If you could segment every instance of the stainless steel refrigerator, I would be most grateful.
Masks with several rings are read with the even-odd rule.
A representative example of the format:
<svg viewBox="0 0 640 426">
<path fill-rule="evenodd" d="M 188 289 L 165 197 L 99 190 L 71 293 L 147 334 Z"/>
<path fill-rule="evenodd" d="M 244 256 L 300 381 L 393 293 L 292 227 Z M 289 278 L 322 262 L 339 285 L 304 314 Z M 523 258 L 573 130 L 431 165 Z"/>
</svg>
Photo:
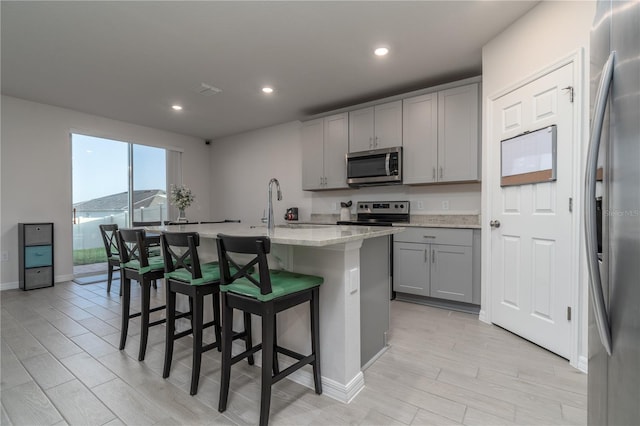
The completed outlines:
<svg viewBox="0 0 640 426">
<path fill-rule="evenodd" d="M 591 34 L 591 129 L 585 178 L 585 235 L 589 268 L 590 301 L 589 312 L 588 417 L 589 425 L 640 425 L 640 1 L 621 1 L 599 0 Z"/>
</svg>

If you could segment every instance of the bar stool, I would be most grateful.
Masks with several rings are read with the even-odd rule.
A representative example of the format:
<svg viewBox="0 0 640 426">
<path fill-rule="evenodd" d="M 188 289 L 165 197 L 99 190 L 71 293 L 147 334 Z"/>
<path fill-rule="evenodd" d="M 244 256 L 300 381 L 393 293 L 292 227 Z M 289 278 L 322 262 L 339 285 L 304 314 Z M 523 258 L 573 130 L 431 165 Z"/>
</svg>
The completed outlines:
<svg viewBox="0 0 640 426">
<path fill-rule="evenodd" d="M 120 261 L 118 244 L 116 236 L 116 232 L 118 229 L 118 224 L 103 224 L 98 226 L 103 240 L 107 257 L 108 274 L 107 287 L 107 292 L 110 293 L 111 285 L 112 285 L 113 271 L 120 271 Z M 120 288 L 120 295 L 122 295 L 122 285 Z"/>
<path fill-rule="evenodd" d="M 218 234 L 217 246 L 221 273 L 222 315 L 223 326 L 222 335 L 222 368 L 219 406 L 218 410 L 223 413 L 226 409 L 229 391 L 231 366 L 244 358 L 262 349 L 261 397 L 260 408 L 260 425 L 268 425 L 272 385 L 307 364 L 312 365 L 316 394 L 322 394 L 319 343 L 319 288 L 325 279 L 321 277 L 278 270 L 269 270 L 267 259 L 271 243 L 269 238 L 264 236 L 242 237 Z M 276 313 L 310 301 L 311 354 L 306 356 L 276 345 Z M 262 342 L 256 346 L 251 345 L 246 351 L 233 357 L 231 355 L 231 326 L 233 315 L 233 309 L 260 316 L 262 320 Z M 277 358 L 279 353 L 298 360 L 280 373 Z M 257 256 L 243 267 L 239 266 L 231 257 L 230 253 Z M 248 268 L 258 265 L 258 271 L 254 273 Z"/>
<path fill-rule="evenodd" d="M 195 232 L 164 232 L 161 236 L 161 244 L 164 261 L 167 313 L 167 319 L 163 378 L 169 377 L 173 353 L 174 341 L 188 335 L 193 334 L 192 372 L 190 394 L 196 395 L 198 387 L 202 354 L 217 347 L 220 352 L 221 333 L 219 284 L 220 278 L 218 262 L 201 263 L 199 257 L 197 249 L 200 243 L 199 233 Z M 212 295 L 213 320 L 203 324 L 204 295 Z M 189 297 L 190 311 L 185 313 L 177 313 L 176 308 L 176 297 L 178 293 Z M 245 347 L 250 348 L 250 316 L 248 313 L 245 317 L 245 332 L 234 334 L 234 339 L 245 338 Z M 190 317 L 191 321 L 191 329 L 175 333 L 175 319 Z M 215 326 L 215 342 L 208 344 L 203 344 L 203 329 Z M 254 364 L 251 358 L 249 364 Z"/>
<path fill-rule="evenodd" d="M 141 330 L 139 356 L 138 360 L 143 361 L 145 357 L 149 327 L 164 323 L 166 319 L 157 320 L 150 323 L 149 318 L 150 313 L 165 309 L 165 305 L 150 308 L 150 295 L 151 283 L 164 277 L 164 264 L 162 256 L 149 256 L 148 251 L 146 233 L 144 229 L 121 229 L 117 232 L 121 266 L 122 306 L 122 320 L 120 346 L 120 350 L 124 350 L 128 329 L 129 319 L 141 316 Z M 130 314 L 131 279 L 137 281 L 141 284 L 142 295 L 140 312 Z"/>
</svg>

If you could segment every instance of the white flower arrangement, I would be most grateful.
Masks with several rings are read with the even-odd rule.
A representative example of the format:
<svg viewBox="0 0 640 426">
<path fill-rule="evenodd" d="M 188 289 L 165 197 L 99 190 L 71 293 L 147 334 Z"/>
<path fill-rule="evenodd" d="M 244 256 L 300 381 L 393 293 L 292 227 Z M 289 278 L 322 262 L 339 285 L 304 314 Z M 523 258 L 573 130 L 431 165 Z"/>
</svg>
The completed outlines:
<svg viewBox="0 0 640 426">
<path fill-rule="evenodd" d="M 194 201 L 195 197 L 190 189 L 184 185 L 177 186 L 175 185 L 171 185 L 171 204 L 178 208 L 179 210 L 183 210 L 189 207 Z"/>
</svg>

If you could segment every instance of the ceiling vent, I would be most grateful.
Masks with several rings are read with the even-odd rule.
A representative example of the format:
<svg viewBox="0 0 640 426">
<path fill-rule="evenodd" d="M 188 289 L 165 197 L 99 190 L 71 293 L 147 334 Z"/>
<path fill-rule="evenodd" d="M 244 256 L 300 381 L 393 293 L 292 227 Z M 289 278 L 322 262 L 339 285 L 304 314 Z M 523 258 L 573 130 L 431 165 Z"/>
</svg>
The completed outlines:
<svg viewBox="0 0 640 426">
<path fill-rule="evenodd" d="M 222 90 L 216 87 L 203 83 L 201 83 L 199 87 L 196 90 L 198 93 L 204 96 L 211 96 L 221 92 Z"/>
</svg>

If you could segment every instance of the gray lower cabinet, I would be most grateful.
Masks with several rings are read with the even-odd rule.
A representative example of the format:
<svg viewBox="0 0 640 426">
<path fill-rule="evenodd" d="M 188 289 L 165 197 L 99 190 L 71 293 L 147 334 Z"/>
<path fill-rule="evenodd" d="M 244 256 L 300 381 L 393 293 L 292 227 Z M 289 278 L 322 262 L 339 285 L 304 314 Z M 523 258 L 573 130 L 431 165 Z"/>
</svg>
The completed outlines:
<svg viewBox="0 0 640 426">
<path fill-rule="evenodd" d="M 401 242 L 394 241 L 394 279 L 393 283 L 395 291 L 426 296 L 430 296 L 430 269 L 431 247 L 429 244 L 421 244 Z"/>
<path fill-rule="evenodd" d="M 473 229 L 420 228 L 410 228 L 394 236 L 394 278 L 393 283 L 394 291 L 403 293 L 451 300 L 460 302 L 473 303 Z"/>
</svg>

